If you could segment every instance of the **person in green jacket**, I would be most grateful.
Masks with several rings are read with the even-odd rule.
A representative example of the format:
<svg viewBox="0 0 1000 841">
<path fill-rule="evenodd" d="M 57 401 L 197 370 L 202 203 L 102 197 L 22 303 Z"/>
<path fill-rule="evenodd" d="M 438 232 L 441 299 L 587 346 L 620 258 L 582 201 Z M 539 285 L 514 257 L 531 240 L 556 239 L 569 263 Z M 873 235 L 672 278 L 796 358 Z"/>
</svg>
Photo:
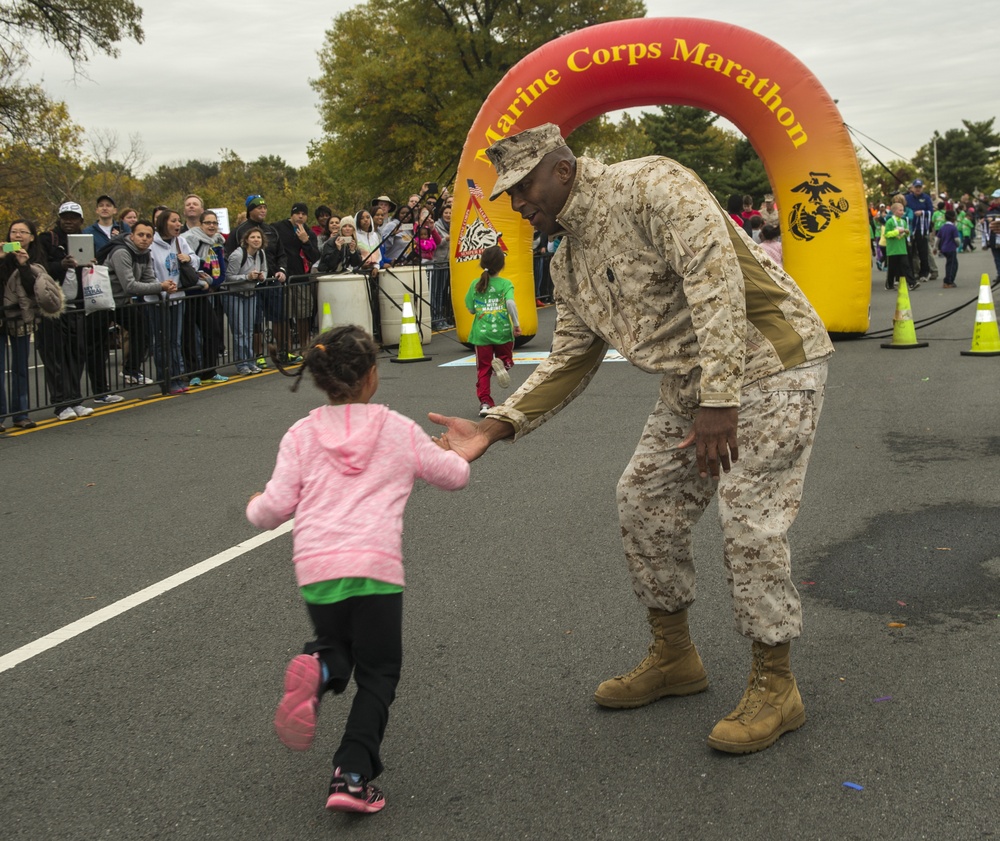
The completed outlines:
<svg viewBox="0 0 1000 841">
<path fill-rule="evenodd" d="M 493 245 L 484 249 L 479 264 L 483 271 L 481 277 L 471 284 L 465 299 L 466 308 L 474 317 L 468 340 L 476 348 L 477 370 L 477 395 L 480 401 L 480 416 L 484 416 L 495 405 L 491 395 L 490 384 L 491 374 L 496 373 L 498 384 L 504 389 L 510 385 L 509 369 L 514 365 L 512 356 L 514 337 L 521 335 L 513 285 L 510 280 L 499 276 L 505 264 L 505 254 L 499 246 Z"/>
<path fill-rule="evenodd" d="M 891 215 L 886 219 L 885 231 L 887 262 L 888 270 L 885 284 L 888 291 L 894 289 L 896 281 L 908 281 L 911 290 L 916 288 L 916 280 L 907 278 L 911 273 L 908 251 L 908 239 L 911 232 L 905 216 L 905 208 L 902 203 L 894 202 L 891 208 Z"/>
</svg>

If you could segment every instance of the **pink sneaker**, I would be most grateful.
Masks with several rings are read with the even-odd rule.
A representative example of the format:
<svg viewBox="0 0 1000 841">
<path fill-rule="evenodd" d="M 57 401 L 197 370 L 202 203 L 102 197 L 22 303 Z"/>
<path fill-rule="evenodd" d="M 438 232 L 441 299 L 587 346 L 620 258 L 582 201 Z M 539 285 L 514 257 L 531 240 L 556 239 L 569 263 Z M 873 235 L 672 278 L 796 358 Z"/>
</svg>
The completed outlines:
<svg viewBox="0 0 1000 841">
<path fill-rule="evenodd" d="M 284 681 L 285 693 L 276 710 L 274 721 L 275 730 L 281 741 L 291 750 L 304 751 L 310 747 L 314 738 L 322 679 L 322 668 L 317 655 L 301 654 L 292 659 L 286 669 Z"/>
<path fill-rule="evenodd" d="M 338 766 L 331 781 L 326 808 L 332 811 L 372 814 L 381 810 L 385 805 L 384 795 L 379 788 L 369 783 L 367 779 L 359 774 L 344 773 Z"/>
</svg>

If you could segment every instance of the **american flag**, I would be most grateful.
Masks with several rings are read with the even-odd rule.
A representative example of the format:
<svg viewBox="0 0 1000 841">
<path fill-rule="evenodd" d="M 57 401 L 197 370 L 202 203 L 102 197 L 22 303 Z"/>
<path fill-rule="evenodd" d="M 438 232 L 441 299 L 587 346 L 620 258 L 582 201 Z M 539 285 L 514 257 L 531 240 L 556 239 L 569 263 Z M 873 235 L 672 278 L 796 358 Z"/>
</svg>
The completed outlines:
<svg viewBox="0 0 1000 841">
<path fill-rule="evenodd" d="M 482 189 L 478 187 L 473 179 L 467 179 L 467 183 L 470 195 L 478 199 L 484 199 L 484 194 Z"/>
</svg>

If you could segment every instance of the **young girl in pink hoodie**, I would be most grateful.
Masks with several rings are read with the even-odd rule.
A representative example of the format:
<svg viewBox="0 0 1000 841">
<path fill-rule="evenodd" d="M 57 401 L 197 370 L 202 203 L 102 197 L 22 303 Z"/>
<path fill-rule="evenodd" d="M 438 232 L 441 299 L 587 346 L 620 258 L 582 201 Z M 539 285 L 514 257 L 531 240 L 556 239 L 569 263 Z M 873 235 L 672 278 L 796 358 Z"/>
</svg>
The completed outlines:
<svg viewBox="0 0 1000 841">
<path fill-rule="evenodd" d="M 247 507 L 247 518 L 256 526 L 271 530 L 294 516 L 293 557 L 297 580 L 317 637 L 287 665 L 284 694 L 274 718 L 279 739 L 293 750 L 306 750 L 313 740 L 320 698 L 325 691 L 344 692 L 353 672 L 357 690 L 340 744 L 333 758 L 334 772 L 326 805 L 330 810 L 373 813 L 384 807 L 383 793 L 371 783 L 383 770 L 379 752 L 401 667 L 402 594 L 404 583 L 401 545 L 404 507 L 417 478 L 449 491 L 468 485 L 470 466 L 459 454 L 441 449 L 415 422 L 371 401 L 378 386 L 377 345 L 361 327 L 345 326 L 323 333 L 307 351 L 297 377 L 307 368 L 330 401 L 292 426 L 281 441 L 276 466 L 263 494 L 254 494 Z"/>
</svg>

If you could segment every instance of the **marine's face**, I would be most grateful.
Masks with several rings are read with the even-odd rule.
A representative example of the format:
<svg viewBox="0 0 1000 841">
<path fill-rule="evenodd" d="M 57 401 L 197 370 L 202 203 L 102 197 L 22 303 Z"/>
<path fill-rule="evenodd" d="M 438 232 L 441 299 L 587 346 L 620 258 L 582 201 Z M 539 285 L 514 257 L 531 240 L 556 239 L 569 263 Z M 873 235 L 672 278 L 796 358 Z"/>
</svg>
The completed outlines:
<svg viewBox="0 0 1000 841">
<path fill-rule="evenodd" d="M 532 224 L 535 229 L 549 236 L 556 234 L 562 229 L 557 220 L 568 198 L 575 175 L 575 169 L 570 161 L 563 159 L 556 160 L 547 157 L 519 182 L 506 191 L 510 197 L 512 209 Z"/>
</svg>

